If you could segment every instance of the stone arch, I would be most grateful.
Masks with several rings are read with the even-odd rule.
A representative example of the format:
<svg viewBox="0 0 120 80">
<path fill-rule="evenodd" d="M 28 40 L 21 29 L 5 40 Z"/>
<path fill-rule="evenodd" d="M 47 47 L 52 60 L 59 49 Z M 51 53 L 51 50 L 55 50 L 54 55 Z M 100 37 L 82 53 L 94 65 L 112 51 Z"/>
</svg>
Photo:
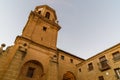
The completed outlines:
<svg viewBox="0 0 120 80">
<path fill-rule="evenodd" d="M 67 71 L 63 76 L 63 80 L 76 80 L 75 76 L 71 71 Z"/>
<path fill-rule="evenodd" d="M 42 64 L 39 62 L 35 60 L 29 60 L 31 61 L 26 61 L 28 62 L 24 63 L 22 67 L 19 75 L 18 80 L 44 80 L 42 79 L 44 74 L 44 70 Z"/>
</svg>

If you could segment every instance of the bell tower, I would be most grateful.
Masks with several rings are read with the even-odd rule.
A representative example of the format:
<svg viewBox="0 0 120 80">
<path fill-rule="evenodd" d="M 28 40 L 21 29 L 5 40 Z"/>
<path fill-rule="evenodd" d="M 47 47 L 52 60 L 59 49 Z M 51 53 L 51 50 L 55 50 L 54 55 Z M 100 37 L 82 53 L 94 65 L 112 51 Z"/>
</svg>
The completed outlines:
<svg viewBox="0 0 120 80">
<path fill-rule="evenodd" d="M 44 46 L 47 47 L 54 49 L 56 49 L 57 37 L 58 31 L 59 31 L 61 27 L 59 25 L 57 21 L 57 18 L 55 10 L 46 5 L 41 5 L 43 6 L 37 6 L 34 10 L 33 12 L 32 10 L 29 16 L 28 21 L 24 29 L 23 28 L 22 37 L 27 39 L 31 41 Z"/>
</svg>

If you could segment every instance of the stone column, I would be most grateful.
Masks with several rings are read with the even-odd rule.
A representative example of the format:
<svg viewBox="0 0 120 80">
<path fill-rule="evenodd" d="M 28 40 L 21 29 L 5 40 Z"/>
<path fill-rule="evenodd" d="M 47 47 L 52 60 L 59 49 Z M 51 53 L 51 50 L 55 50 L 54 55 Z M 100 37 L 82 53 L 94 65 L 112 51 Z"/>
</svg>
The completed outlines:
<svg viewBox="0 0 120 80">
<path fill-rule="evenodd" d="M 54 56 L 50 59 L 49 67 L 48 76 L 47 80 L 58 80 L 58 63 L 57 58 L 58 57 Z"/>
<path fill-rule="evenodd" d="M 21 66 L 22 61 L 24 58 L 26 54 L 27 49 L 23 48 L 25 47 L 20 46 L 16 52 L 12 60 L 11 59 L 11 63 L 9 64 L 8 68 L 3 77 L 2 80 L 17 80 L 17 78 L 19 74 Z"/>
</svg>

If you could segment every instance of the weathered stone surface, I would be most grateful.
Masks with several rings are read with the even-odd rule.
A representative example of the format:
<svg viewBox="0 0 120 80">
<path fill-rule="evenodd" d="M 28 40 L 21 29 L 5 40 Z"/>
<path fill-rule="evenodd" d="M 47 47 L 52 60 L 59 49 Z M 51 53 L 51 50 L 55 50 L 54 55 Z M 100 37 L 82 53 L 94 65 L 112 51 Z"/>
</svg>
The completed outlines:
<svg viewBox="0 0 120 80">
<path fill-rule="evenodd" d="M 4 51 L 3 48 L 6 45 L 2 45 L 0 48 L 0 80 L 119 80 L 120 78 L 120 51 L 120 44 L 118 44 L 94 56 L 86 60 L 85 60 L 60 49 L 57 48 L 57 40 L 58 32 L 61 28 L 57 22 L 57 17 L 54 9 L 46 5 L 41 5 L 43 6 L 37 6 L 33 12 L 32 10 L 29 16 L 28 21 L 24 28 L 21 36 L 17 36 L 14 45 L 9 47 Z"/>
</svg>

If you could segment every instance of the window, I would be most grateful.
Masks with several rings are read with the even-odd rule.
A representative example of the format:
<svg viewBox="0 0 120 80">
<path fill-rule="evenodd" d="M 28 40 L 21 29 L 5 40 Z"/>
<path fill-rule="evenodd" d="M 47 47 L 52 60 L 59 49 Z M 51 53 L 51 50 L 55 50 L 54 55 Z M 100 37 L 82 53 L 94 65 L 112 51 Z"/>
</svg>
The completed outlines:
<svg viewBox="0 0 120 80">
<path fill-rule="evenodd" d="M 93 64 L 91 63 L 88 64 L 88 69 L 89 71 L 93 70 Z"/>
<path fill-rule="evenodd" d="M 103 76 L 99 76 L 98 79 L 100 80 L 104 80 L 104 77 Z"/>
<path fill-rule="evenodd" d="M 79 68 L 79 72 L 81 72 L 81 68 Z"/>
<path fill-rule="evenodd" d="M 48 28 L 44 26 L 43 29 L 43 31 L 46 31 L 47 29 Z"/>
<path fill-rule="evenodd" d="M 64 60 L 64 56 L 62 55 L 61 54 L 61 59 Z"/>
<path fill-rule="evenodd" d="M 117 79 L 120 79 L 120 68 L 118 68 L 114 69 L 114 70 L 116 74 Z"/>
<path fill-rule="evenodd" d="M 48 20 L 50 17 L 50 13 L 48 12 L 47 11 L 45 16 Z"/>
<path fill-rule="evenodd" d="M 27 77 L 32 78 L 35 70 L 35 68 L 29 67 L 26 75 Z"/>
<path fill-rule="evenodd" d="M 103 68 L 107 66 L 107 58 L 106 60 L 105 56 L 99 58 L 102 69 Z"/>
<path fill-rule="evenodd" d="M 73 63 L 73 59 L 70 59 L 70 62 Z"/>
<path fill-rule="evenodd" d="M 38 14 L 41 14 L 41 11 L 38 11 Z"/>
<path fill-rule="evenodd" d="M 108 63 L 108 61 L 105 56 L 103 56 L 99 58 L 100 63 L 99 64 L 100 70 L 103 71 L 109 69 L 110 69 L 110 67 Z"/>
<path fill-rule="evenodd" d="M 115 61 L 120 60 L 120 52 L 118 51 L 112 54 L 113 56 L 113 60 Z"/>
</svg>

